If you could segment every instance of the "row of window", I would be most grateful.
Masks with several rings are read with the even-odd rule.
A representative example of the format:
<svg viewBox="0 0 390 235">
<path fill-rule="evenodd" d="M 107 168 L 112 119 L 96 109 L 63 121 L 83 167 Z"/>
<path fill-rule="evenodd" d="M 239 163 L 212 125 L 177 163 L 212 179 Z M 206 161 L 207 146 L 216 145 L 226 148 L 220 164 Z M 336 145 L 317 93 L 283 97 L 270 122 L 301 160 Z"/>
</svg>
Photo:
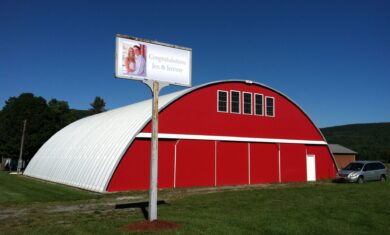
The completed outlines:
<svg viewBox="0 0 390 235">
<path fill-rule="evenodd" d="M 266 116 L 275 117 L 275 101 L 274 97 L 266 96 L 265 99 L 265 106 L 264 103 L 264 95 L 256 93 L 254 95 L 254 114 L 260 116 L 264 116 L 264 107 Z M 230 113 L 234 113 L 239 114 L 241 113 L 241 98 L 240 91 L 230 90 Z M 229 91 L 218 90 L 218 98 L 217 102 L 218 106 L 218 112 L 228 112 L 229 96 Z M 252 106 L 252 98 L 253 94 L 249 92 L 242 92 L 242 114 L 253 115 Z"/>
</svg>

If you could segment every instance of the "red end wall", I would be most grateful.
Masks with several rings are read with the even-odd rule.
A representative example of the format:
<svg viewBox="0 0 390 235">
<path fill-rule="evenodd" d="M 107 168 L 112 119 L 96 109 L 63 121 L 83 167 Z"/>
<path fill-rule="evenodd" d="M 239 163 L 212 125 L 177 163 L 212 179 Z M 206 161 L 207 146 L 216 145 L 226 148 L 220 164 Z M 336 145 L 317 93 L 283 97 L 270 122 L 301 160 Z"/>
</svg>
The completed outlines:
<svg viewBox="0 0 390 235">
<path fill-rule="evenodd" d="M 204 87 L 189 93 L 177 100 L 159 113 L 159 133 L 229 136 L 242 137 L 311 140 L 324 141 L 318 130 L 304 113 L 294 104 L 282 95 L 262 86 L 237 82 L 215 84 Z M 217 148 L 214 141 L 176 140 L 159 140 L 159 157 L 158 188 L 174 187 L 174 167 L 175 145 L 177 154 L 176 165 L 176 187 L 210 186 L 219 185 L 248 184 L 265 183 L 279 182 L 278 144 L 250 143 L 250 164 L 248 160 L 248 143 L 232 142 L 217 142 Z M 281 181 L 286 182 L 306 181 L 306 154 L 316 154 L 316 168 L 317 179 L 333 178 L 335 171 L 335 166 L 326 146 L 309 146 L 294 144 L 280 144 L 281 156 L 280 155 Z M 144 189 L 149 188 L 150 148 L 149 140 L 136 139 L 129 148 L 117 168 L 106 191 L 118 191 Z M 241 91 L 241 111 L 242 109 L 242 92 L 258 93 L 275 98 L 275 117 L 223 113 L 217 112 L 217 90 L 228 90 L 230 99 L 230 90 Z M 151 124 L 149 122 L 141 132 L 151 132 Z"/>
</svg>

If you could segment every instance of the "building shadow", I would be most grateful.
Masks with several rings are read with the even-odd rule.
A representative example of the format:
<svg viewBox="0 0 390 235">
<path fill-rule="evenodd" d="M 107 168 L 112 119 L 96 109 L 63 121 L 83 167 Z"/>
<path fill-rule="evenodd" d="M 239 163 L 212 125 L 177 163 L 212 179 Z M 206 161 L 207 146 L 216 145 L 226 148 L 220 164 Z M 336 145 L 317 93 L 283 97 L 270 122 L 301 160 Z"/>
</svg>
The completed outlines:
<svg viewBox="0 0 390 235">
<path fill-rule="evenodd" d="M 115 205 L 115 209 L 132 209 L 137 208 L 141 209 L 141 211 L 143 215 L 146 220 L 148 219 L 148 213 L 147 209 L 149 205 L 149 204 L 148 200 L 147 202 L 139 202 L 133 203 L 117 204 Z M 157 200 L 157 205 L 163 205 L 168 204 L 163 200 L 159 200 L 158 202 Z"/>
</svg>

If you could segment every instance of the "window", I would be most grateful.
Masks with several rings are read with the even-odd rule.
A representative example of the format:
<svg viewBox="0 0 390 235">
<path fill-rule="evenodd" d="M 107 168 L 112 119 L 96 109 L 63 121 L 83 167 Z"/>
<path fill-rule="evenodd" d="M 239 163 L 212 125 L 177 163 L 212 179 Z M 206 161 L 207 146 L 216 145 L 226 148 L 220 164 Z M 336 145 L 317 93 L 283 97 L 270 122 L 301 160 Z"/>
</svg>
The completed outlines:
<svg viewBox="0 0 390 235">
<path fill-rule="evenodd" d="M 228 96 L 228 92 L 226 91 L 218 91 L 218 101 L 217 99 L 218 107 L 218 112 L 228 112 L 227 108 Z"/>
<path fill-rule="evenodd" d="M 240 114 L 251 115 L 253 114 L 259 116 L 275 117 L 275 98 L 271 96 L 264 96 L 264 94 L 254 93 L 242 91 L 233 90 L 227 91 L 221 90 L 217 90 L 217 112 Z"/>
<path fill-rule="evenodd" d="M 271 116 L 271 117 L 275 116 L 274 108 L 275 104 L 274 99 L 273 97 L 266 97 L 266 114 L 267 116 Z"/>
<path fill-rule="evenodd" d="M 383 164 L 379 163 L 373 163 L 374 167 L 374 170 L 378 170 L 383 169 L 385 168 Z"/>
<path fill-rule="evenodd" d="M 365 165 L 363 169 L 363 171 L 370 171 L 374 169 L 374 167 L 372 163 L 369 163 Z"/>
<path fill-rule="evenodd" d="M 263 95 L 261 94 L 255 94 L 255 115 L 263 116 Z"/>
<path fill-rule="evenodd" d="M 362 163 L 351 163 L 347 165 L 344 169 L 345 170 L 356 171 L 360 171 L 362 169 L 363 165 Z"/>
<path fill-rule="evenodd" d="M 240 92 L 238 91 L 231 91 L 231 113 L 238 113 L 239 115 L 240 111 Z"/>
<path fill-rule="evenodd" d="M 252 95 L 251 93 L 243 92 L 243 113 L 246 114 L 252 114 Z"/>
</svg>

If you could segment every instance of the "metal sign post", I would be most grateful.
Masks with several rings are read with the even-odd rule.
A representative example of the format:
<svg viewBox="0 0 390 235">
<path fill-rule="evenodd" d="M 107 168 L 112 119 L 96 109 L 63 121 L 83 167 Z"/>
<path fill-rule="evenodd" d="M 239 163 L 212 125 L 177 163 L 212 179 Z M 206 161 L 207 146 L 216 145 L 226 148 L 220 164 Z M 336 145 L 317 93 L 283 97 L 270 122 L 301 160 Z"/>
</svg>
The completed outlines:
<svg viewBox="0 0 390 235">
<path fill-rule="evenodd" d="M 148 85 L 151 89 L 153 98 L 152 111 L 152 133 L 151 148 L 150 171 L 150 179 L 149 202 L 149 211 L 148 216 L 150 222 L 157 220 L 157 194 L 158 172 L 158 98 L 160 89 L 164 87 L 170 84 L 162 83 L 160 88 L 160 83 L 157 81 L 151 81 L 147 80 L 143 82 Z"/>
</svg>

